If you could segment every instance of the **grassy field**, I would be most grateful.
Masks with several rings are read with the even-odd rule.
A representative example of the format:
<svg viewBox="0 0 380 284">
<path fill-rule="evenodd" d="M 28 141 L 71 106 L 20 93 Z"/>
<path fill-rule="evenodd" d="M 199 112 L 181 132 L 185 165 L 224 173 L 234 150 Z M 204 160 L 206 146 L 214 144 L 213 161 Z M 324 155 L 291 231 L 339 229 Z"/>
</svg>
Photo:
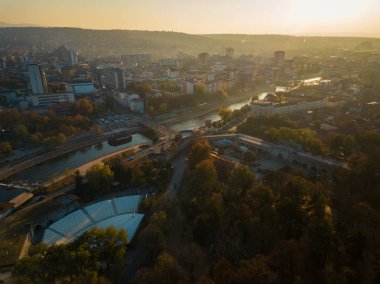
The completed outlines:
<svg viewBox="0 0 380 284">
<path fill-rule="evenodd" d="M 41 203 L 36 206 L 29 208 L 22 209 L 9 216 L 5 219 L 1 221 L 0 226 L 0 266 L 14 263 L 18 258 L 20 252 L 26 236 L 28 232 L 28 228 L 30 224 L 32 224 L 37 220 L 45 216 L 50 212 L 60 207 L 59 203 L 53 200 L 49 200 Z"/>
</svg>

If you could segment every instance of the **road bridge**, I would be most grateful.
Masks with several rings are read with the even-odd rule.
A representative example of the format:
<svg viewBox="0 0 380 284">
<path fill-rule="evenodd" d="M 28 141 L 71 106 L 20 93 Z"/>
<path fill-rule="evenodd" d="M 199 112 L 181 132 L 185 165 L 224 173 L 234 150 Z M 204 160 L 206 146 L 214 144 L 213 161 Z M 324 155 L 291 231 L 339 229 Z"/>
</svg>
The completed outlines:
<svg viewBox="0 0 380 284">
<path fill-rule="evenodd" d="M 179 132 L 178 132 L 163 124 L 158 123 L 150 119 L 146 118 L 139 120 L 139 124 L 144 127 L 152 129 L 157 132 L 161 134 L 163 136 L 171 136 L 175 137 Z"/>
</svg>

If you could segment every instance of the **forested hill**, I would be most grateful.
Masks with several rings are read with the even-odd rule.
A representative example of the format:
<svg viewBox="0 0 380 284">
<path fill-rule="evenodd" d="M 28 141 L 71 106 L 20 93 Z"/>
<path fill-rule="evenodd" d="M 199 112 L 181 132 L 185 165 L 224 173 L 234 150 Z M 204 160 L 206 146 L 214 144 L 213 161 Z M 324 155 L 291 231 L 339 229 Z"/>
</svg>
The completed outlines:
<svg viewBox="0 0 380 284">
<path fill-rule="evenodd" d="M 200 52 L 206 51 L 211 54 L 216 53 L 223 54 L 224 49 L 230 46 L 235 48 L 237 54 L 251 54 L 265 52 L 269 54 L 276 50 L 284 50 L 294 55 L 324 50 L 351 49 L 365 41 L 372 42 L 373 48 L 380 49 L 380 39 L 332 37 L 302 37 L 278 35 L 195 35 L 173 32 L 147 31 L 119 30 L 90 30 L 75 28 L 44 28 L 34 27 L 26 28 L 12 27 L 10 28 L 0 28 L 0 48 L 6 47 L 27 50 L 33 46 L 47 50 L 51 50 L 62 44 L 66 46 L 77 50 L 87 57 L 91 57 L 149 52 L 156 56 L 173 56 L 181 52 L 189 53 L 195 55 Z"/>
</svg>

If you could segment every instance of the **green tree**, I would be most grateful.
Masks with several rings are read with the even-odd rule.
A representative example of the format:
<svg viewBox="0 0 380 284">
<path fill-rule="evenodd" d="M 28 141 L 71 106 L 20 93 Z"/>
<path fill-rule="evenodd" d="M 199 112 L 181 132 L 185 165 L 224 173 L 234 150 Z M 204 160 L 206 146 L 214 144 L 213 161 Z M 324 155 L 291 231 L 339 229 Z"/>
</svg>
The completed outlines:
<svg viewBox="0 0 380 284">
<path fill-rule="evenodd" d="M 23 124 L 17 124 L 14 129 L 15 134 L 19 136 L 19 137 L 23 139 L 27 137 L 29 134 L 28 128 Z"/>
<path fill-rule="evenodd" d="M 11 144 L 7 141 L 2 141 L 4 142 L 0 142 L 0 153 L 3 155 L 7 155 L 11 153 L 12 152 L 12 148 Z"/>
<path fill-rule="evenodd" d="M 195 142 L 188 156 L 189 162 L 190 167 L 195 167 L 195 165 L 203 160 L 207 159 L 210 157 L 211 151 L 211 147 L 207 140 L 205 139 L 200 139 Z"/>
<path fill-rule="evenodd" d="M 167 112 L 168 108 L 168 105 L 165 103 L 161 103 L 159 107 L 159 112 L 162 113 Z"/>
<path fill-rule="evenodd" d="M 131 170 L 131 178 L 130 182 L 132 186 L 139 187 L 145 185 L 146 181 L 144 174 L 140 167 L 132 167 Z"/>
<path fill-rule="evenodd" d="M 108 165 L 98 164 L 96 164 L 91 167 L 86 173 L 86 177 L 88 181 L 90 188 L 96 192 L 100 192 L 109 190 L 113 181 L 114 181 L 114 173 L 113 173 Z"/>
<path fill-rule="evenodd" d="M 232 112 L 230 109 L 226 108 L 221 108 L 218 113 L 225 125 L 228 121 L 230 121 Z"/>
<path fill-rule="evenodd" d="M 106 264 L 107 270 L 109 270 L 110 266 L 119 262 L 124 258 L 126 251 L 126 246 L 128 242 L 128 237 L 125 229 L 117 230 L 113 225 L 105 229 L 97 228 L 96 227 L 91 229 L 85 233 L 79 238 L 78 242 L 88 246 L 88 249 L 93 251 L 93 255 Z"/>
<path fill-rule="evenodd" d="M 201 195 L 207 195 L 217 188 L 218 183 L 217 182 L 217 175 L 215 167 L 212 161 L 208 159 L 209 160 L 204 160 L 198 163 L 192 173 L 190 177 L 191 193 L 192 191 L 194 196 Z"/>
<path fill-rule="evenodd" d="M 244 193 L 252 187 L 255 180 L 255 177 L 251 172 L 246 166 L 239 165 L 233 169 L 230 175 L 228 183 L 229 183 L 229 188 L 233 191 L 239 192 L 240 190 L 243 194 Z"/>
</svg>

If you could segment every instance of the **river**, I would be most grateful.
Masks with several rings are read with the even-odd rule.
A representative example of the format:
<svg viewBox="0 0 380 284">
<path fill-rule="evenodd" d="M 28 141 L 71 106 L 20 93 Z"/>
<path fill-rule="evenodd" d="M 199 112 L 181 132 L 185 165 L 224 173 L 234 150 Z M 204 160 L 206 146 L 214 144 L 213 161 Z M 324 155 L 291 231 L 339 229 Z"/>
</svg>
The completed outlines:
<svg viewBox="0 0 380 284">
<path fill-rule="evenodd" d="M 115 146 L 109 145 L 107 141 L 64 155 L 23 171 L 11 177 L 11 180 L 33 182 L 43 182 L 54 176 L 58 175 L 69 169 L 73 169 L 105 155 L 136 145 L 144 143 L 151 143 L 151 141 L 143 136 L 138 134 L 132 135 L 132 141 L 123 145 Z"/>
<path fill-rule="evenodd" d="M 205 125 L 205 121 L 208 120 L 215 121 L 220 119 L 219 114 L 218 116 L 218 111 L 215 111 L 211 113 L 210 114 L 181 122 L 170 125 L 170 129 L 171 128 L 177 131 L 188 130 L 193 130 L 193 129 L 201 127 Z M 245 105 L 249 103 L 250 99 L 247 100 L 239 103 L 235 103 L 228 106 L 227 108 L 231 110 L 239 109 Z"/>
<path fill-rule="evenodd" d="M 151 141 L 143 136 L 138 134 L 132 135 L 132 142 L 118 146 L 111 146 L 106 142 L 105 142 L 79 150 L 63 156 L 54 159 L 23 171 L 11 177 L 10 180 L 31 182 L 42 182 L 46 181 L 52 177 L 59 175 L 65 171 L 65 170 L 74 169 L 93 160 L 97 159 L 103 156 L 122 149 L 131 147 L 131 146 L 144 143 L 150 143 Z M 204 126 L 205 121 L 208 120 L 214 121 L 220 119 L 217 110 L 207 115 L 197 118 L 191 119 L 171 125 L 170 127 L 177 131 L 190 130 Z M 238 109 L 250 102 L 248 100 L 246 101 L 232 104 L 226 107 L 232 110 Z"/>
</svg>

